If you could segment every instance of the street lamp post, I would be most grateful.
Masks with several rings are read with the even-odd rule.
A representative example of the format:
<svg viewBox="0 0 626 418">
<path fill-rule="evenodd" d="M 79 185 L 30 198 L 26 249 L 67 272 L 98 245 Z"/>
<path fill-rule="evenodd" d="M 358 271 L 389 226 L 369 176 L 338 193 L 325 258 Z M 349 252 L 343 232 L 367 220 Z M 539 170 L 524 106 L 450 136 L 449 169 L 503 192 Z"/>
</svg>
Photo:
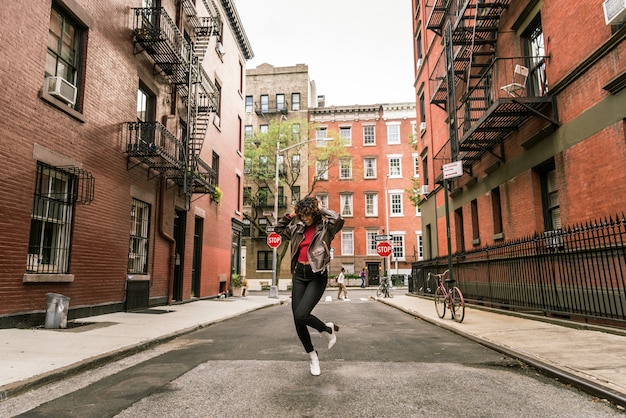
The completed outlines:
<svg viewBox="0 0 626 418">
<path fill-rule="evenodd" d="M 294 148 L 316 140 L 315 138 L 303 141 L 300 142 L 281 149 L 280 146 L 280 125 L 279 128 L 279 138 L 277 142 L 275 160 L 275 189 L 274 210 L 273 215 L 274 219 L 274 223 L 276 223 L 278 219 L 278 201 L 279 179 L 279 162 L 280 154 Z M 273 248 L 272 269 L 272 280 L 269 297 L 274 298 L 278 298 L 277 273 L 277 248 Z M 333 139 L 326 139 L 327 142 Z"/>
</svg>

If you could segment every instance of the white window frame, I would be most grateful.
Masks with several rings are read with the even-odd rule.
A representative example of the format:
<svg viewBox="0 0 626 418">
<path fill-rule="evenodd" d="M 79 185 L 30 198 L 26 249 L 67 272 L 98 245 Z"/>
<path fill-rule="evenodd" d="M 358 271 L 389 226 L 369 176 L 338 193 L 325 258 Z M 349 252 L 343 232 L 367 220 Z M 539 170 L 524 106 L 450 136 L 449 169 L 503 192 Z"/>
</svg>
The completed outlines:
<svg viewBox="0 0 626 418">
<path fill-rule="evenodd" d="M 363 145 L 366 146 L 375 146 L 376 144 L 376 132 L 375 125 L 364 125 L 363 128 Z M 368 132 L 371 130 L 371 133 Z"/>
<path fill-rule="evenodd" d="M 353 194 L 340 194 L 340 210 L 341 216 L 345 218 L 354 216 L 353 199 Z"/>
<path fill-rule="evenodd" d="M 378 192 L 365 192 L 365 217 L 378 217 Z"/>
<path fill-rule="evenodd" d="M 389 190 L 389 217 L 404 217 L 403 204 L 404 204 L 403 199 L 403 195 L 404 191 L 396 189 L 397 190 Z"/>
<path fill-rule="evenodd" d="M 417 153 L 413 153 L 412 155 L 413 163 L 413 177 L 415 178 L 419 178 L 419 171 L 420 159 L 418 154 Z"/>
<path fill-rule="evenodd" d="M 405 236 L 405 231 L 391 231 L 392 238 L 392 260 L 397 261 L 406 261 L 405 241 L 406 243 Z"/>
<path fill-rule="evenodd" d="M 316 161 L 316 178 L 319 180 L 328 180 L 328 160 L 318 160 L 320 161 Z"/>
<path fill-rule="evenodd" d="M 344 159 L 340 159 L 340 179 L 352 179 L 352 159 L 348 158 Z"/>
<path fill-rule="evenodd" d="M 350 256 L 354 255 L 354 230 L 342 230 L 341 233 L 341 252 L 342 256 Z"/>
<path fill-rule="evenodd" d="M 387 141 L 388 145 L 396 145 L 401 144 L 400 126 L 400 122 L 387 122 Z"/>
<path fill-rule="evenodd" d="M 375 238 L 378 234 L 378 230 L 367 230 L 365 231 L 366 237 L 366 254 L 369 256 L 374 255 L 374 256 L 379 254 L 377 254 L 376 245 L 377 243 Z"/>
<path fill-rule="evenodd" d="M 316 145 L 320 147 L 324 147 L 327 146 L 328 136 L 327 137 L 328 131 L 326 127 L 320 127 L 316 129 Z"/>
<path fill-rule="evenodd" d="M 414 231 L 416 232 L 417 252 L 417 256 L 418 260 L 423 260 L 424 258 L 423 238 L 422 231 L 418 230 L 419 231 Z"/>
<path fill-rule="evenodd" d="M 376 179 L 377 177 L 377 159 L 374 157 L 367 157 L 363 159 L 364 163 L 364 178 L 367 179 Z"/>
<path fill-rule="evenodd" d="M 389 178 L 402 178 L 402 154 L 395 154 L 387 156 L 388 160 L 388 174 Z"/>
<path fill-rule="evenodd" d="M 341 144 L 345 146 L 351 146 L 352 144 L 351 126 L 340 126 L 339 128 L 340 140 Z"/>
<path fill-rule="evenodd" d="M 316 194 L 316 198 L 320 201 L 322 202 L 322 207 L 326 209 L 328 209 L 329 208 L 328 203 L 329 201 L 328 194 Z"/>
</svg>

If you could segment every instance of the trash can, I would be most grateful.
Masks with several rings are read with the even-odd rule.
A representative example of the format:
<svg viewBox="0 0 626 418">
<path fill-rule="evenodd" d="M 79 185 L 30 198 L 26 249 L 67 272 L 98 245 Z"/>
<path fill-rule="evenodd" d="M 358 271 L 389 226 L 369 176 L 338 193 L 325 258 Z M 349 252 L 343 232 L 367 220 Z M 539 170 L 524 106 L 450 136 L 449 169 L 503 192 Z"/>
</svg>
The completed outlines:
<svg viewBox="0 0 626 418">
<path fill-rule="evenodd" d="M 60 294 L 52 293 L 48 293 L 47 296 L 45 327 L 46 329 L 67 328 L 67 317 L 69 306 L 69 302 L 70 298 Z"/>
</svg>

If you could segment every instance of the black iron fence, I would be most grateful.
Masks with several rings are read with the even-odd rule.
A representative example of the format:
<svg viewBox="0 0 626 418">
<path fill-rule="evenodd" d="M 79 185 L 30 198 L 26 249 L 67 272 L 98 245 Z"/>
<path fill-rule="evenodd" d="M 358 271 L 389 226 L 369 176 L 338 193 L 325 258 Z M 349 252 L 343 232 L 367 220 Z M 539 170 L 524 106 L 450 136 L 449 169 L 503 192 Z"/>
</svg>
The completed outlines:
<svg viewBox="0 0 626 418">
<path fill-rule="evenodd" d="M 617 326 L 626 327 L 626 214 L 558 230 L 549 231 L 499 245 L 453 255 L 453 272 L 467 302 L 492 307 Z M 434 292 L 437 284 L 427 280 L 428 272 L 439 273 L 448 268 L 447 256 L 413 264 L 411 289 L 414 293 L 425 294 Z"/>
</svg>

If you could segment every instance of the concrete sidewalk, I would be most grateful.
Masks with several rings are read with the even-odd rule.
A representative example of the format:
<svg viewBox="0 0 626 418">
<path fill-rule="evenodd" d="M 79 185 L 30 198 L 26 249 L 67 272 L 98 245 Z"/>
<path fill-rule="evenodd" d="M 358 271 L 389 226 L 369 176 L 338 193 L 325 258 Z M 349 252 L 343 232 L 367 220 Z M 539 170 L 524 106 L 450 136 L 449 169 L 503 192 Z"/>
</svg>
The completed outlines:
<svg viewBox="0 0 626 418">
<path fill-rule="evenodd" d="M 626 407 L 626 331 L 562 320 L 527 315 L 523 315 L 466 306 L 463 323 L 458 323 L 452 320 L 448 310 L 443 320 L 437 316 L 433 300 L 429 298 L 419 297 L 398 292 L 393 298 L 380 298 L 379 301 L 402 310 L 410 314 L 466 337 L 517 359 L 578 388 L 619 405 Z"/>
<path fill-rule="evenodd" d="M 39 386 L 137 352 L 206 326 L 261 308 L 289 301 L 289 294 L 280 294 L 278 298 L 269 298 L 266 292 L 253 293 L 246 297 L 202 300 L 178 305 L 154 307 L 145 313 L 121 312 L 75 320 L 86 325 L 65 329 L 0 329 L 0 401 Z M 626 407 L 626 332 L 621 333 L 616 330 L 530 316 L 509 315 L 480 308 L 467 307 L 464 321 L 460 324 L 453 321 L 448 312 L 444 320 L 437 317 L 432 299 L 403 294 L 407 289 L 397 288 L 395 297 L 378 299 L 378 301 L 464 336 L 513 357 L 599 397 Z M 334 289 L 330 288 L 329 293 L 335 299 Z"/>
<path fill-rule="evenodd" d="M 154 307 L 143 312 L 119 312 L 74 320 L 85 325 L 63 329 L 0 329 L 0 401 L 35 387 L 145 349 L 206 326 L 264 307 L 282 303 L 289 299 L 289 295 L 281 295 L 277 298 L 270 298 L 265 292 L 245 297 L 232 297 L 224 299 L 210 299 L 175 305 Z"/>
</svg>

